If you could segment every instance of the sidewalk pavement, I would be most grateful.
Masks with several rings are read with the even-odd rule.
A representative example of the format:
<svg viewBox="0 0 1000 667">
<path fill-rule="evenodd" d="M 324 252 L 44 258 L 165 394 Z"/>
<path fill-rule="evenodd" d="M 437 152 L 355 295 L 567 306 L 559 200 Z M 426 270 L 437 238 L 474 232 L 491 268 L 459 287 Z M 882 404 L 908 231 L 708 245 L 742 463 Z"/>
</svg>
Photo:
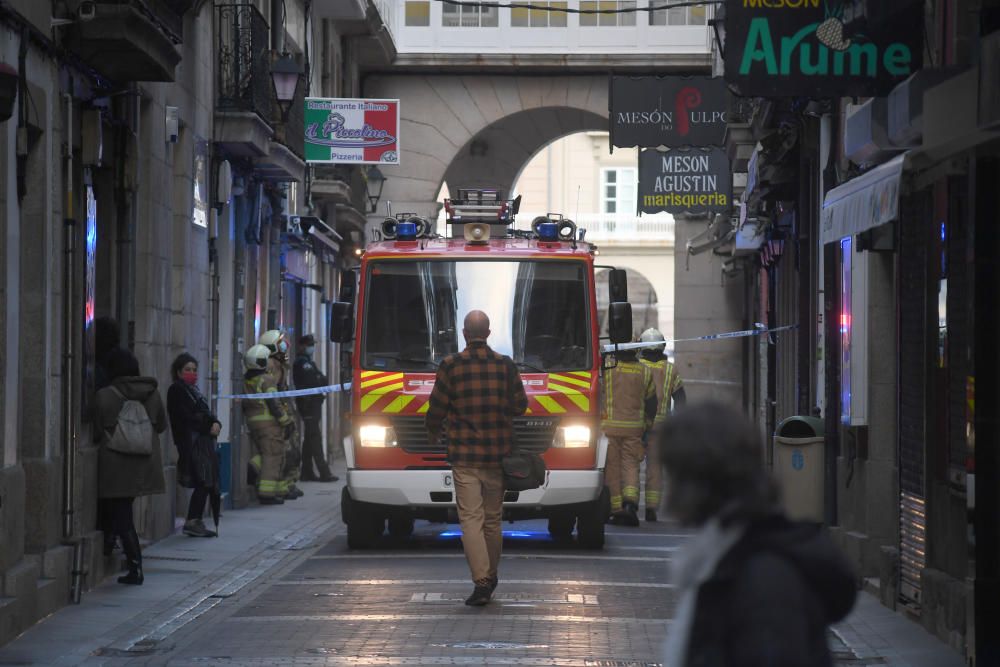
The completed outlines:
<svg viewBox="0 0 1000 667">
<path fill-rule="evenodd" d="M 114 658 L 141 656 L 155 648 L 157 643 L 249 584 L 291 560 L 304 555 L 303 550 L 328 538 L 342 525 L 339 511 L 341 483 L 301 483 L 306 496 L 276 507 L 254 505 L 244 509 L 223 511 L 218 538 L 193 538 L 177 533 L 143 549 L 145 581 L 142 586 L 122 586 L 112 577 L 82 597 L 80 605 L 67 605 L 0 649 L 0 667 L 11 665 L 48 665 L 54 666 L 119 664 Z M 207 511 L 206 522 L 213 527 Z M 343 478 L 344 470 L 334 470 Z"/>
<path fill-rule="evenodd" d="M 860 591 L 854 610 L 845 620 L 833 627 L 834 639 L 831 644 L 838 664 L 863 665 L 885 665 L 893 667 L 962 667 L 966 664 L 962 655 L 929 633 L 919 624 L 884 606 L 873 595 Z"/>
</svg>

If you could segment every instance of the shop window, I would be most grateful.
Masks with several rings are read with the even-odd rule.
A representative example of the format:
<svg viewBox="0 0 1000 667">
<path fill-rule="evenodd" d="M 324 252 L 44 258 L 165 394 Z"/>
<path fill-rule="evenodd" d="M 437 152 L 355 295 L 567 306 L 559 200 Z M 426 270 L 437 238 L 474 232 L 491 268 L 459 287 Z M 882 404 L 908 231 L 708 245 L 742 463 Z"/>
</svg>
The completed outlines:
<svg viewBox="0 0 1000 667">
<path fill-rule="evenodd" d="M 430 0 L 407 0 L 405 4 L 405 25 L 415 27 L 428 27 L 430 24 Z"/>
<path fill-rule="evenodd" d="M 846 237 L 840 241 L 839 271 L 840 303 L 839 324 L 840 346 L 840 419 L 844 425 L 857 426 L 867 424 L 868 374 L 867 354 L 868 340 L 868 252 L 856 253 L 852 237 Z"/>
<path fill-rule="evenodd" d="M 636 25 L 636 13 L 632 11 L 618 14 L 621 10 L 634 10 L 636 6 L 636 0 L 580 0 L 580 10 L 601 10 L 606 13 L 592 14 L 580 14 L 580 26 L 585 27 L 628 27 Z"/>
<path fill-rule="evenodd" d="M 674 7 L 663 9 L 649 9 L 649 23 L 651 26 L 700 25 L 707 25 L 707 10 L 705 6 L 691 6 L 687 7 Z"/>
<path fill-rule="evenodd" d="M 637 206 L 637 177 L 635 168 L 607 168 L 601 170 L 601 190 L 602 212 L 612 214 L 635 214 Z"/>
<path fill-rule="evenodd" d="M 442 8 L 442 26 L 447 27 L 495 27 L 499 26 L 498 17 L 498 7 L 481 7 L 477 6 L 444 4 Z"/>
<path fill-rule="evenodd" d="M 567 27 L 567 13 L 563 11 L 551 11 L 555 9 L 567 9 L 568 3 L 564 0 L 557 0 L 547 1 L 542 0 L 527 3 L 523 6 L 511 5 L 511 27 Z"/>
</svg>

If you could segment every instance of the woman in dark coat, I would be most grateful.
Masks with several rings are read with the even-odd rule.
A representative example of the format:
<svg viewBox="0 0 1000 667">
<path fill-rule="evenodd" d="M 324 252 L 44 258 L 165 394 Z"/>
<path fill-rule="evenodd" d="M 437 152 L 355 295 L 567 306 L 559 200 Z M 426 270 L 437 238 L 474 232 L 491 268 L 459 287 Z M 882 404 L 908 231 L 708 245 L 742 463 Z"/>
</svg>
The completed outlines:
<svg viewBox="0 0 1000 667">
<path fill-rule="evenodd" d="M 120 539 L 127 559 L 128 574 L 118 578 L 118 583 L 140 585 L 144 580 L 140 545 L 133 518 L 133 502 L 136 497 L 163 493 L 165 489 L 162 454 L 158 434 L 166 430 L 167 421 L 155 378 L 140 376 L 138 362 L 129 350 L 117 348 L 108 353 L 106 364 L 110 385 L 98 391 L 95 397 L 94 433 L 95 441 L 100 445 L 98 455 L 98 494 L 100 499 L 108 499 L 112 530 Z M 123 454 L 107 447 L 118 424 L 118 416 L 126 399 L 142 403 L 153 429 L 151 453 L 147 455 Z"/>
<path fill-rule="evenodd" d="M 200 437 L 214 439 L 221 431 L 221 423 L 212 412 L 206 399 L 197 388 L 198 372 L 198 361 L 189 353 L 182 353 L 174 361 L 171 367 L 171 377 L 173 381 L 167 392 L 167 406 L 174 442 L 178 451 L 178 482 L 184 487 L 193 489 L 183 533 L 193 537 L 215 537 L 216 533 L 206 528 L 202 519 L 210 488 L 216 483 L 214 467 L 207 470 L 196 463 L 197 457 L 193 451 L 200 443 L 196 440 Z M 214 441 L 212 447 L 214 457 Z"/>
<path fill-rule="evenodd" d="M 850 567 L 821 526 L 788 521 L 779 508 L 777 490 L 762 460 L 763 450 L 756 429 L 738 412 L 720 403 L 706 403 L 682 410 L 666 421 L 656 436 L 667 477 L 667 511 L 683 524 L 698 530 L 675 555 L 671 564 L 671 578 L 681 597 L 666 642 L 663 663 L 675 667 L 833 667 L 825 633 L 829 625 L 845 617 L 853 606 L 857 585 Z"/>
</svg>

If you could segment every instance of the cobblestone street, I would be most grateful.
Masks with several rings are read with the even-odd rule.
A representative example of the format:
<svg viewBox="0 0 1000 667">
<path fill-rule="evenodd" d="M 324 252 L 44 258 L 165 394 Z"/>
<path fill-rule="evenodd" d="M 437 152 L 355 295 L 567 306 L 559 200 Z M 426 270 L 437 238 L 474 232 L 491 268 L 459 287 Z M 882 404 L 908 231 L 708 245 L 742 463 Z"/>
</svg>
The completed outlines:
<svg viewBox="0 0 1000 667">
<path fill-rule="evenodd" d="M 0 650 L 0 665 L 219 666 L 432 665 L 631 666 L 659 665 L 660 646 L 674 612 L 676 595 L 667 581 L 667 564 L 688 533 L 667 521 L 636 528 L 609 527 L 607 548 L 596 553 L 551 540 L 542 520 L 506 524 L 501 580 L 494 602 L 482 609 L 462 604 L 471 588 L 456 526 L 418 522 L 414 537 L 400 541 L 385 537 L 375 550 L 349 551 L 339 515 L 339 485 L 306 484 L 306 498 L 279 508 L 258 508 L 226 513 L 219 540 L 190 539 L 178 534 L 148 549 L 145 586 L 137 589 L 108 582 L 84 597 L 83 604 L 65 608 Z M 839 665 L 958 665 L 961 661 L 915 624 L 889 612 L 879 622 L 870 611 L 852 614 L 829 638 Z"/>
</svg>

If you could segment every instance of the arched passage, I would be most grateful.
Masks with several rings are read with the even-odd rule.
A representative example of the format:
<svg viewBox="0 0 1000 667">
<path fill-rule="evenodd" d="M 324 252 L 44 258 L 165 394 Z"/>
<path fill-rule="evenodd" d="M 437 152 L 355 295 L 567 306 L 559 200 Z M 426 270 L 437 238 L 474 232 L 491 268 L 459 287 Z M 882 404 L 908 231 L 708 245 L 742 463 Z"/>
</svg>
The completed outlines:
<svg viewBox="0 0 1000 667">
<path fill-rule="evenodd" d="M 413 75 L 373 75 L 366 80 L 364 91 L 367 97 L 400 99 L 400 165 L 380 167 L 386 178 L 381 201 L 392 201 L 394 211 L 410 211 L 434 219 L 438 211 L 437 195 L 445 181 L 451 189 L 467 185 L 490 185 L 509 190 L 521 168 L 540 149 L 557 138 L 576 132 L 607 127 L 608 100 L 607 79 L 603 76 Z"/>
</svg>

